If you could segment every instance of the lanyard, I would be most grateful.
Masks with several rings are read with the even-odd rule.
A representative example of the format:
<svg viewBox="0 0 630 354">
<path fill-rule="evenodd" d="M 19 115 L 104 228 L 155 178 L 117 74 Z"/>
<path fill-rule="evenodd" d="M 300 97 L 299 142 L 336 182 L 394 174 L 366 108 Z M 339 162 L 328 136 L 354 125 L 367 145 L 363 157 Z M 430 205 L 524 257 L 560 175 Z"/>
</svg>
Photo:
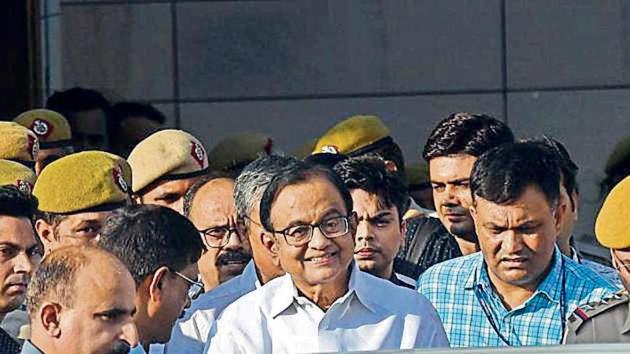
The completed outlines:
<svg viewBox="0 0 630 354">
<path fill-rule="evenodd" d="M 481 283 L 474 286 L 474 292 L 485 315 L 492 328 L 502 341 L 508 346 L 512 346 L 511 342 L 501 332 L 494 319 L 490 305 L 486 303 L 482 295 Z M 564 259 L 561 258 L 561 291 L 559 303 L 560 307 L 561 332 L 561 336 L 564 335 L 565 329 L 566 308 L 565 299 L 566 295 L 565 291 L 566 283 L 566 278 L 564 264 Z"/>
</svg>

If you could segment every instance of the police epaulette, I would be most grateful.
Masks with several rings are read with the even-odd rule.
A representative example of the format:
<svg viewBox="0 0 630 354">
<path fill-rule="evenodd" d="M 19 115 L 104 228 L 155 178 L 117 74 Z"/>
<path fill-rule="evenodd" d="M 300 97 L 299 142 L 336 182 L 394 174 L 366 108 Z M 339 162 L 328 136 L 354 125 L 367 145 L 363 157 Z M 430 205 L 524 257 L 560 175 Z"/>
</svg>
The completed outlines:
<svg viewBox="0 0 630 354">
<path fill-rule="evenodd" d="M 567 323 L 570 330 L 577 331 L 581 325 L 597 315 L 606 311 L 618 305 L 629 301 L 630 297 L 626 291 L 622 290 L 610 296 L 602 298 L 600 301 L 592 302 L 577 307 L 569 317 Z"/>
</svg>

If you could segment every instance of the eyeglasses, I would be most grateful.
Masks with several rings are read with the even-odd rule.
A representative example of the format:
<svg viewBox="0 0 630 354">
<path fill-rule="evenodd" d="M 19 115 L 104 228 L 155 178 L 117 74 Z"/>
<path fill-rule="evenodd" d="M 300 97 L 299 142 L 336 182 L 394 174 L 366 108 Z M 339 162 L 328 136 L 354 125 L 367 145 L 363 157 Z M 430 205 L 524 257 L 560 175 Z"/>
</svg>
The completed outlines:
<svg viewBox="0 0 630 354">
<path fill-rule="evenodd" d="M 178 276 L 186 281 L 189 285 L 188 296 L 191 300 L 195 300 L 201 294 L 204 292 L 204 286 L 201 282 L 193 280 L 189 278 L 183 274 L 177 271 L 173 271 L 171 270 L 172 273 Z"/>
<path fill-rule="evenodd" d="M 238 227 L 234 228 L 225 227 L 224 225 L 219 227 L 213 227 L 202 230 L 198 230 L 205 242 L 208 247 L 215 248 L 221 248 L 225 246 L 229 243 L 230 236 L 233 232 L 241 241 L 242 234 Z"/>
<path fill-rule="evenodd" d="M 292 226 L 281 230 L 273 230 L 273 233 L 280 233 L 284 235 L 285 240 L 289 245 L 296 246 L 301 246 L 309 243 L 312 238 L 314 230 L 317 227 L 326 238 L 330 239 L 346 235 L 350 230 L 350 217 L 354 217 L 354 213 L 350 216 L 340 216 L 327 219 L 317 224 L 308 224 Z"/>
</svg>

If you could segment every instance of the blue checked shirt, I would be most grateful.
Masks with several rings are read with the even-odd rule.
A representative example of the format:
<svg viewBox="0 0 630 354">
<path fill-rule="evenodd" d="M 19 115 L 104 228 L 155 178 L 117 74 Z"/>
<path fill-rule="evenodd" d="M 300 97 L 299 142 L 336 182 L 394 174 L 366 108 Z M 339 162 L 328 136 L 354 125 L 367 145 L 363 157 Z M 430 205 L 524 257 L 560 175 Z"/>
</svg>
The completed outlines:
<svg viewBox="0 0 630 354">
<path fill-rule="evenodd" d="M 564 256 L 556 248 L 553 258 L 552 268 L 531 297 L 521 305 L 509 311 L 503 305 L 497 294 L 493 291 L 488 275 L 483 256 L 480 252 L 441 263 L 430 268 L 418 279 L 418 291 L 429 299 L 435 307 L 442 321 L 450 343 L 452 347 L 474 347 L 503 346 L 507 345 L 496 332 L 482 309 L 477 294 L 482 297 L 497 328 L 510 345 L 516 346 L 527 345 L 547 345 L 560 344 L 562 339 L 563 322 L 578 306 L 591 301 L 599 301 L 603 297 L 612 295 L 618 288 L 588 268 Z M 563 302 L 561 298 L 561 288 L 563 267 L 565 288 Z M 561 311 L 561 302 L 567 310 Z"/>
</svg>

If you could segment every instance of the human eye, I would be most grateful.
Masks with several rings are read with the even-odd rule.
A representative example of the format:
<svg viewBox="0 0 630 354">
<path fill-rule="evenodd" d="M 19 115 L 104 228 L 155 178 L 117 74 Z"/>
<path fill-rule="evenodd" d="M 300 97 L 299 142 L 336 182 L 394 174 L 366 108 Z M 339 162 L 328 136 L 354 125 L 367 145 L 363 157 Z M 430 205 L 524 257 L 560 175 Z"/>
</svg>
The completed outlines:
<svg viewBox="0 0 630 354">
<path fill-rule="evenodd" d="M 325 221 L 322 223 L 322 227 L 325 231 L 326 233 L 331 234 L 338 233 L 344 231 L 345 227 L 344 218 L 342 217 L 337 217 L 335 218 L 329 219 Z"/>
<path fill-rule="evenodd" d="M 299 225 L 290 228 L 286 230 L 285 235 L 295 239 L 299 239 L 307 237 L 310 231 L 310 226 L 306 225 Z"/>
<path fill-rule="evenodd" d="M 432 183 L 431 186 L 433 190 L 439 192 L 444 190 L 445 189 L 445 185 L 440 183 Z"/>
<path fill-rule="evenodd" d="M 376 218 L 373 222 L 374 225 L 378 227 L 386 227 L 390 225 L 391 224 L 391 220 L 388 220 L 390 219 L 383 217 L 379 217 L 381 218 Z"/>
<path fill-rule="evenodd" d="M 223 238 L 227 233 L 228 232 L 226 228 L 222 227 L 214 227 L 206 230 L 205 234 L 210 237 L 217 238 Z"/>
<path fill-rule="evenodd" d="M 5 246 L 0 246 L 0 258 L 7 259 L 13 258 L 17 253 L 17 248 L 15 247 L 9 246 L 3 245 Z"/>
</svg>

